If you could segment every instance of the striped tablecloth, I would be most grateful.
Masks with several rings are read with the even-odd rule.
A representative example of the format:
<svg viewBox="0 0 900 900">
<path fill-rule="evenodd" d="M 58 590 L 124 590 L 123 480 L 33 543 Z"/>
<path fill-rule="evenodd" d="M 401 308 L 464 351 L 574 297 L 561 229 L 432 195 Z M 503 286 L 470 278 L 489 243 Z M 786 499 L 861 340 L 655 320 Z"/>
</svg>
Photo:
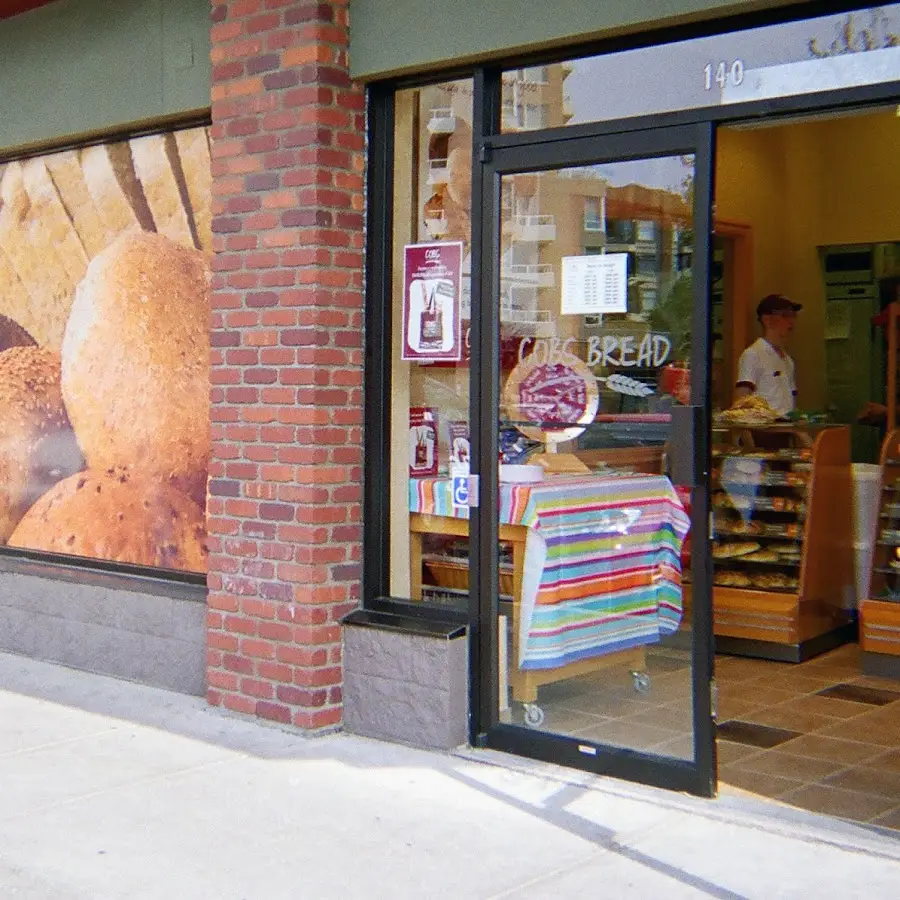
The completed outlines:
<svg viewBox="0 0 900 900">
<path fill-rule="evenodd" d="M 668 477 L 653 475 L 626 476 L 554 476 L 538 485 L 500 485 L 500 523 L 527 526 L 526 575 L 521 604 L 519 667 L 523 669 L 552 669 L 575 661 L 651 643 L 677 630 L 682 614 L 680 550 L 689 528 L 689 518 Z M 450 479 L 427 478 L 410 480 L 409 511 L 443 516 L 468 517 L 469 509 L 452 507 Z"/>
</svg>

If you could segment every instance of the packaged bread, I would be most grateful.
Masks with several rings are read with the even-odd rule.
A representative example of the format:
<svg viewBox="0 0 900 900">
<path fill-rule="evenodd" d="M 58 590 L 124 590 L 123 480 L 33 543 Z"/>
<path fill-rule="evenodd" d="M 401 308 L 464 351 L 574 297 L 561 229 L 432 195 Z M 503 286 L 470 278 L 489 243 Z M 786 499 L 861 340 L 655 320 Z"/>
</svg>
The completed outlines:
<svg viewBox="0 0 900 900">
<path fill-rule="evenodd" d="M 5 542 L 33 501 L 55 482 L 83 466 L 64 408 L 60 387 L 60 356 L 53 351 L 32 346 L 11 348 L 0 353 L 0 542 Z M 45 463 L 49 453 L 55 458 L 51 465 Z"/>
<path fill-rule="evenodd" d="M 10 546 L 154 567 L 203 572 L 208 566 L 203 512 L 187 495 L 153 476 L 117 467 L 105 471 L 85 470 L 59 482 L 29 509 L 9 539 Z"/>
<path fill-rule="evenodd" d="M 141 232 L 122 235 L 92 261 L 76 293 L 62 348 L 62 391 L 69 417 L 88 466 L 101 471 L 122 464 L 160 477 L 204 504 L 209 448 L 209 273 L 202 252 L 178 245 L 164 236 Z"/>
</svg>

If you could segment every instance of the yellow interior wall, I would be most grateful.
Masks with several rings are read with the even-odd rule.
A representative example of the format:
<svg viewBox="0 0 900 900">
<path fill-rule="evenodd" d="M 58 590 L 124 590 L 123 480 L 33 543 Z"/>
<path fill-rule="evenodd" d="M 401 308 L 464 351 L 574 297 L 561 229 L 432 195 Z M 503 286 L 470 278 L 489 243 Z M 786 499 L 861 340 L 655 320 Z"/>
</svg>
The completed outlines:
<svg viewBox="0 0 900 900">
<path fill-rule="evenodd" d="M 782 292 L 804 304 L 791 345 L 798 372 L 799 405 L 804 408 L 819 409 L 824 406 L 824 294 L 817 247 L 828 244 L 900 241 L 900 121 L 893 108 L 863 115 L 749 129 L 720 129 L 717 136 L 716 218 L 750 224 L 754 235 L 753 296 L 759 298 L 771 292 Z M 754 306 L 745 311 L 749 336 L 759 335 Z"/>
</svg>

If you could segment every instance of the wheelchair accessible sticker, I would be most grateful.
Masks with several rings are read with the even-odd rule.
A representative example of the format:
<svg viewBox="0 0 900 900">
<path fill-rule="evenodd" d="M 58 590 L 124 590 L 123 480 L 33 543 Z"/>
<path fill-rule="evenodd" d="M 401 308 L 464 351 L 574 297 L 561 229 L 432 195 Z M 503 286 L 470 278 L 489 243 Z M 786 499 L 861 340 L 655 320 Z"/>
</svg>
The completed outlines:
<svg viewBox="0 0 900 900">
<path fill-rule="evenodd" d="M 450 468 L 452 499 L 452 505 L 454 509 L 469 508 L 469 465 L 460 463 L 452 463 Z"/>
</svg>

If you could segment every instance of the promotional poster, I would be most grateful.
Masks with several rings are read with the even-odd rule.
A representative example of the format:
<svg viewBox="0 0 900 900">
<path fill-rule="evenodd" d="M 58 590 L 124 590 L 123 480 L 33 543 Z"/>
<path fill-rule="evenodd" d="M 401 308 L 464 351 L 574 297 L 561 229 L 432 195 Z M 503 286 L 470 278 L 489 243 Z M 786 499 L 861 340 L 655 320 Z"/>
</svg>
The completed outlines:
<svg viewBox="0 0 900 900">
<path fill-rule="evenodd" d="M 462 242 L 439 243 L 406 245 L 404 255 L 403 360 L 418 361 L 459 361 L 462 356 L 461 301 Z"/>
<path fill-rule="evenodd" d="M 206 571 L 205 497 L 209 454 L 209 320 L 211 167 L 207 129 L 196 128 L 81 148 L 0 164 L 0 546 L 149 567 L 197 572 Z"/>
</svg>

